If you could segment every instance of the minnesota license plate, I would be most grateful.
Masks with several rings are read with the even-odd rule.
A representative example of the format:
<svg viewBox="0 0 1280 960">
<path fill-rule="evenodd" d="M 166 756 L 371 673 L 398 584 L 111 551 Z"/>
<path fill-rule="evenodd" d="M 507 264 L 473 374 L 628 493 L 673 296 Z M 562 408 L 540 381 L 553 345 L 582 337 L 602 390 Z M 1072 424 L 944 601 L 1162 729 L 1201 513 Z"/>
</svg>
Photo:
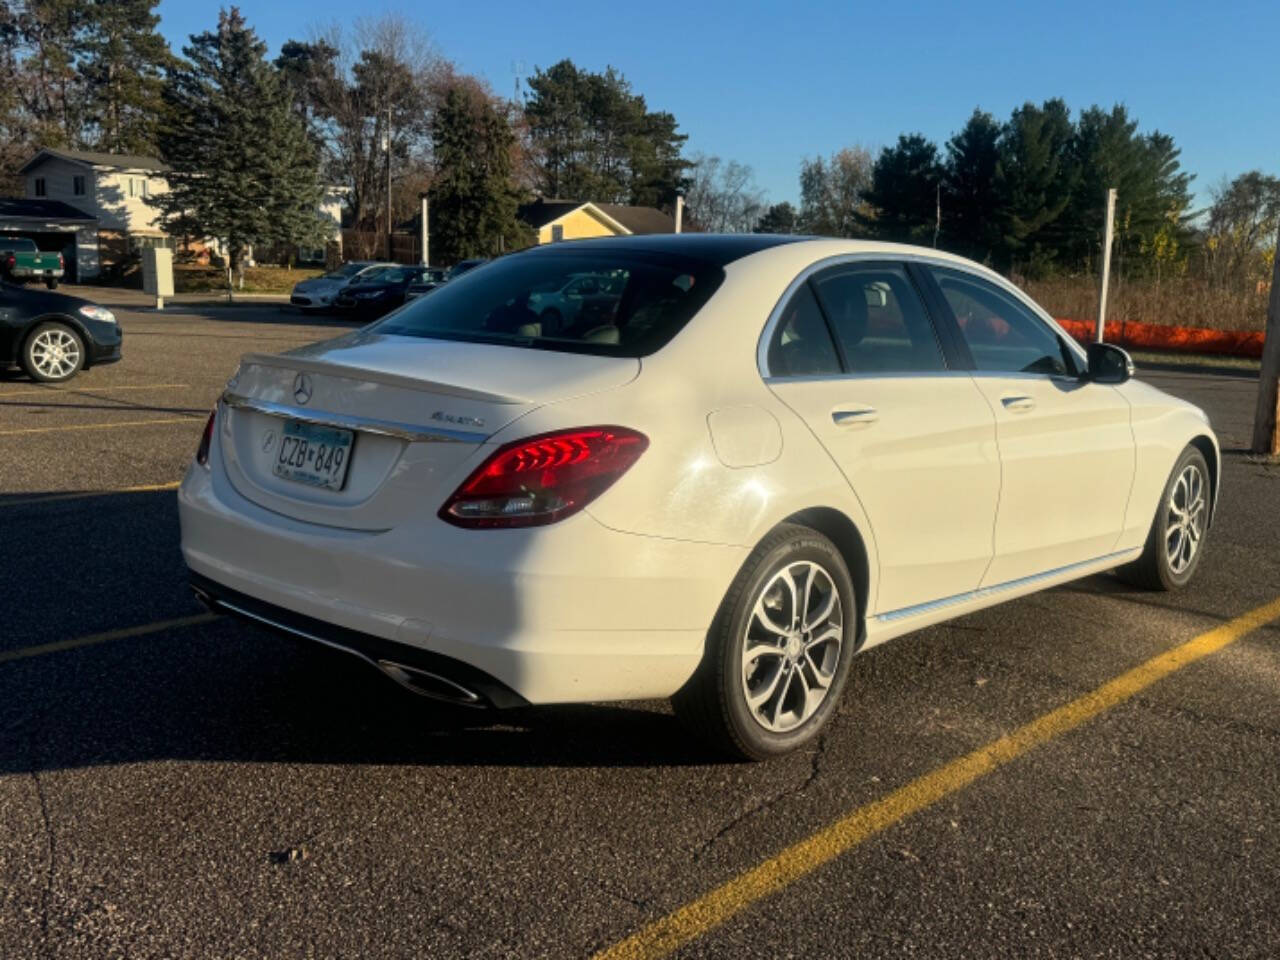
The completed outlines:
<svg viewBox="0 0 1280 960">
<path fill-rule="evenodd" d="M 272 470 L 279 477 L 317 487 L 335 490 L 342 489 L 350 462 L 353 439 L 352 431 L 316 425 L 294 420 L 286 420 Z"/>
</svg>

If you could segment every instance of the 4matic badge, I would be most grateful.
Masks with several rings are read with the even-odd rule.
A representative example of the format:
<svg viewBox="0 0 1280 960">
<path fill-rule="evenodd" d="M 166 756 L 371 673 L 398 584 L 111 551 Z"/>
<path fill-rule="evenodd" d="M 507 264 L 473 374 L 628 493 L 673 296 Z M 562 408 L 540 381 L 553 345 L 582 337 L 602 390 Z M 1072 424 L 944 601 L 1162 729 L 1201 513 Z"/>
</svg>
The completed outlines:
<svg viewBox="0 0 1280 960">
<path fill-rule="evenodd" d="M 484 427 L 485 421 L 481 418 L 446 413 L 442 411 L 435 411 L 430 418 L 435 421 L 446 422 L 457 425 L 465 426 Z"/>
</svg>

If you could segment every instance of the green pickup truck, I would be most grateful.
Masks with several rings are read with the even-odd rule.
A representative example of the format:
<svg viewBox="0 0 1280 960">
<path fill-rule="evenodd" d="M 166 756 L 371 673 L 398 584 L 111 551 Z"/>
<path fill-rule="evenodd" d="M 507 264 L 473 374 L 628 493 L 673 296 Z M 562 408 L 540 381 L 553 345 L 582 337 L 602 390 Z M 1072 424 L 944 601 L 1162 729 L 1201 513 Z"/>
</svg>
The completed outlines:
<svg viewBox="0 0 1280 960">
<path fill-rule="evenodd" d="M 42 280 L 50 290 L 55 290 L 64 274 L 64 263 L 61 253 L 39 251 L 34 241 L 24 237 L 6 237 L 0 234 L 0 278 L 20 283 L 33 279 Z"/>
</svg>

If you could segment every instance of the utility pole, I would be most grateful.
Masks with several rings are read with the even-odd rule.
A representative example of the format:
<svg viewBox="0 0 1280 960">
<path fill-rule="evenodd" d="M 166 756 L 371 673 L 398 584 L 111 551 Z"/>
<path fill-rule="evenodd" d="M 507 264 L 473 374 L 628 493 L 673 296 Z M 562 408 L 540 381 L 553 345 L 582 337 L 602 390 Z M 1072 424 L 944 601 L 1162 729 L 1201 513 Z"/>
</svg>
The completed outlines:
<svg viewBox="0 0 1280 960">
<path fill-rule="evenodd" d="M 1100 282 L 1099 304 L 1095 334 L 1095 342 L 1103 342 L 1109 288 L 1110 266 L 1113 241 L 1115 207 L 1117 195 L 1117 188 L 1108 188 L 1106 198 L 1106 218 Z"/>
<path fill-rule="evenodd" d="M 938 245 L 938 240 L 940 232 L 941 220 L 941 208 L 940 183 L 936 185 L 936 203 L 935 226 L 933 237 L 933 248 L 936 249 Z"/>
<path fill-rule="evenodd" d="M 387 112 L 387 126 L 384 141 L 386 156 L 386 204 L 387 226 L 387 261 L 393 261 L 393 233 L 392 210 L 391 173 L 391 132 L 392 112 L 389 106 Z"/>
<path fill-rule="evenodd" d="M 1272 276 L 1254 427 L 1252 448 L 1254 453 L 1273 456 L 1280 454 L 1280 250 L 1277 250 L 1273 265 Z M 1276 235 L 1280 241 L 1280 228 Z"/>
<path fill-rule="evenodd" d="M 424 191 L 420 196 L 420 248 L 421 252 L 420 261 L 421 266 L 428 266 L 430 262 L 429 257 L 429 223 L 428 194 Z"/>
<path fill-rule="evenodd" d="M 677 192 L 675 203 L 674 227 L 674 231 L 677 235 L 682 232 L 683 211 L 685 199 L 682 192 Z"/>
</svg>

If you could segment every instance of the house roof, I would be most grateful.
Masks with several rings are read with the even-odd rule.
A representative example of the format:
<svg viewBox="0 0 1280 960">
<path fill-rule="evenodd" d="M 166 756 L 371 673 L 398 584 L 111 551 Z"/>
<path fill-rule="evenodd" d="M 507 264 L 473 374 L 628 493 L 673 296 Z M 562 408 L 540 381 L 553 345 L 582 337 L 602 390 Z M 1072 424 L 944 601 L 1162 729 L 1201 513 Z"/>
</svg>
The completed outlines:
<svg viewBox="0 0 1280 960">
<path fill-rule="evenodd" d="M 48 157 L 56 158 L 89 166 L 102 166 L 120 169 L 137 169 L 161 172 L 169 169 L 167 164 L 155 157 L 87 151 L 60 149 L 46 147 L 41 149 L 21 167 L 19 173 L 25 173 Z"/>
<path fill-rule="evenodd" d="M 583 201 L 550 200 L 539 199 L 530 204 L 523 205 L 519 208 L 517 216 L 536 230 L 586 205 Z"/>
<path fill-rule="evenodd" d="M 38 220 L 72 220 L 90 223 L 96 222 L 96 218 L 88 215 L 76 208 L 61 201 L 47 199 L 0 197 L 0 221 L 11 219 Z"/>
<path fill-rule="evenodd" d="M 665 233 L 674 233 L 675 227 L 674 218 L 653 207 L 600 203 L 595 206 L 628 229 L 632 234 L 641 235 Z"/>
<path fill-rule="evenodd" d="M 535 229 L 539 229 L 579 209 L 587 208 L 601 219 L 621 228 L 622 232 L 633 234 L 674 233 L 674 219 L 656 208 L 558 199 L 550 200 L 539 199 L 533 203 L 522 206 L 517 215 Z"/>
</svg>

